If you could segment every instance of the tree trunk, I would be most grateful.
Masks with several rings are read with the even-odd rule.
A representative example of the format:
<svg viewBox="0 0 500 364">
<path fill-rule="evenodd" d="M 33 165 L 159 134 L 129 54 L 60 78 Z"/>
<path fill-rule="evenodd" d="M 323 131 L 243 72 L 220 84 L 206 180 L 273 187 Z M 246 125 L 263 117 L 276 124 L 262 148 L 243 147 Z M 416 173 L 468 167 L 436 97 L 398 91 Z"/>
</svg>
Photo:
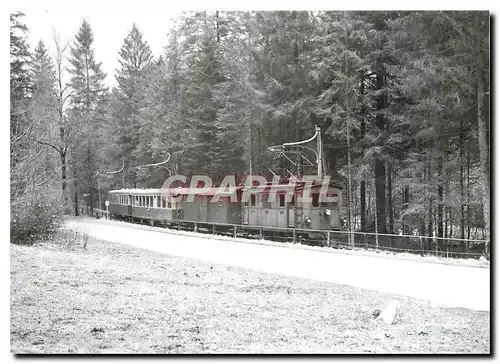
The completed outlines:
<svg viewBox="0 0 500 364">
<path fill-rule="evenodd" d="M 449 206 L 445 206 L 444 211 L 444 238 L 448 238 L 448 234 L 449 210 Z"/>
<path fill-rule="evenodd" d="M 61 174 L 62 184 L 61 189 L 62 187 L 62 193 L 64 204 L 64 212 L 68 214 L 68 200 L 67 189 L 66 162 L 66 152 L 62 152 L 60 153 L 61 165 Z"/>
<path fill-rule="evenodd" d="M 449 214 L 450 227 L 449 232 L 449 237 L 453 237 L 453 219 L 452 210 L 450 206 L 448 210 Z"/>
<path fill-rule="evenodd" d="M 76 172 L 76 170 L 73 171 L 74 185 L 74 189 L 75 187 L 74 194 L 74 202 L 75 216 L 79 216 L 80 215 L 79 212 L 78 193 L 78 182 Z"/>
<path fill-rule="evenodd" d="M 437 236 L 441 238 L 443 237 L 443 224 L 444 226 L 443 219 L 443 187 L 441 183 L 440 185 L 438 185 L 438 206 L 437 216 L 438 214 L 437 222 L 438 226 L 437 227 Z"/>
<path fill-rule="evenodd" d="M 220 43 L 220 38 L 219 21 L 219 11 L 216 11 L 216 37 L 217 43 Z"/>
<path fill-rule="evenodd" d="M 460 118 L 460 155 L 459 159 L 460 167 L 460 238 L 464 240 L 465 234 L 465 225 L 464 204 L 464 185 L 463 181 L 464 177 L 464 151 L 465 137 L 464 133 L 463 122 Z"/>
<path fill-rule="evenodd" d="M 482 193 L 483 213 L 487 242 L 485 246 L 485 252 L 488 257 L 489 255 L 490 221 L 490 192 L 489 169 L 489 145 L 488 127 L 489 121 L 487 121 L 483 114 L 484 93 L 483 70 L 483 62 L 481 28 L 480 19 L 479 17 L 481 13 L 476 13 L 476 32 L 477 36 L 476 47 L 476 55 L 478 60 L 477 71 L 477 109 L 478 131 L 478 136 L 480 155 L 480 163 L 482 179 Z"/>
<path fill-rule="evenodd" d="M 389 233 L 392 234 L 394 233 L 394 213 L 393 209 L 392 188 L 392 167 L 390 163 L 388 163 L 387 170 L 387 196 L 388 202 L 389 224 Z"/>
<path fill-rule="evenodd" d="M 469 148 L 467 148 L 467 188 L 466 186 L 467 193 L 466 191 L 467 197 L 466 203 L 467 207 L 467 239 L 470 239 L 471 230 L 470 215 L 470 157 Z M 468 241 L 467 244 L 466 248 L 468 248 Z"/>
<path fill-rule="evenodd" d="M 428 228 L 428 236 L 431 238 L 433 237 L 433 202 L 432 198 L 429 198 L 428 217 L 428 225 L 427 230 Z M 432 240 L 433 239 L 429 239 L 428 249 L 431 250 L 432 248 Z"/>
<path fill-rule="evenodd" d="M 361 153 L 361 157 L 364 153 L 364 148 L 366 129 L 366 124 L 364 104 L 363 98 L 364 96 L 364 70 L 360 71 L 361 80 L 360 84 L 361 106 L 361 116 L 360 135 Z M 366 182 L 364 178 L 360 182 L 360 225 L 361 231 L 366 231 Z"/>
<path fill-rule="evenodd" d="M 360 183 L 360 215 L 361 231 L 365 231 L 366 229 L 366 184 L 365 180 L 361 180 Z"/>
<path fill-rule="evenodd" d="M 403 215 L 408 208 L 409 204 L 409 187 L 407 184 L 405 187 L 404 185 L 403 198 L 403 207 L 402 205 Z M 402 219 L 402 225 L 403 235 L 409 235 L 409 229 L 407 225 L 408 224 L 405 224 L 406 217 L 403 216 Z"/>
<path fill-rule="evenodd" d="M 384 162 L 377 158 L 375 161 L 375 167 L 376 189 L 375 193 L 376 199 L 376 211 L 378 222 L 377 227 L 379 233 L 387 233 L 386 222 L 385 192 L 385 166 Z"/>
<path fill-rule="evenodd" d="M 378 226 L 378 233 L 387 233 L 386 220 L 386 203 L 385 198 L 386 190 L 385 192 L 386 178 L 385 164 L 380 155 L 375 158 L 375 179 L 376 189 L 375 193 L 376 197 L 376 210 Z M 376 90 L 382 90 L 386 81 L 385 80 L 382 67 L 380 67 L 376 76 Z M 380 133 L 383 133 L 385 128 L 385 122 L 383 114 L 378 114 L 376 118 L 376 124 Z M 377 98 L 377 105 L 376 109 L 379 111 L 385 109 L 385 96 L 382 92 Z"/>
</svg>

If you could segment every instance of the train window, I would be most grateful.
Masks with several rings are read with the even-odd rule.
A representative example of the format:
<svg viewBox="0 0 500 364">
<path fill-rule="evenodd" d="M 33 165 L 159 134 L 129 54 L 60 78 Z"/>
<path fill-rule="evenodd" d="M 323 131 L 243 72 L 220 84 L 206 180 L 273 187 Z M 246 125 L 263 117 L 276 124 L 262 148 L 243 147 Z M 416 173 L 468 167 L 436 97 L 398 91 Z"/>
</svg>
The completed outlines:
<svg viewBox="0 0 500 364">
<path fill-rule="evenodd" d="M 169 201 L 167 205 L 167 206 L 170 210 L 172 207 L 172 203 Z"/>
<path fill-rule="evenodd" d="M 150 196 L 149 199 L 149 206 L 151 207 L 155 206 L 153 204 L 153 196 Z"/>
<path fill-rule="evenodd" d="M 251 199 L 250 204 L 252 206 L 256 206 L 256 196 L 252 194 L 251 196 L 250 194 Z"/>
<path fill-rule="evenodd" d="M 163 197 L 162 200 L 162 207 L 165 208 L 166 208 L 166 197 Z"/>
<path fill-rule="evenodd" d="M 283 207 L 285 206 L 285 195 L 281 194 L 280 196 L 279 194 L 280 204 L 280 205 L 278 206 Z"/>
<path fill-rule="evenodd" d="M 319 194 L 317 193 L 313 193 L 312 196 L 312 206 L 314 207 L 318 207 L 319 205 Z"/>
<path fill-rule="evenodd" d="M 161 196 L 157 196 L 157 207 L 160 208 L 161 206 Z"/>
</svg>

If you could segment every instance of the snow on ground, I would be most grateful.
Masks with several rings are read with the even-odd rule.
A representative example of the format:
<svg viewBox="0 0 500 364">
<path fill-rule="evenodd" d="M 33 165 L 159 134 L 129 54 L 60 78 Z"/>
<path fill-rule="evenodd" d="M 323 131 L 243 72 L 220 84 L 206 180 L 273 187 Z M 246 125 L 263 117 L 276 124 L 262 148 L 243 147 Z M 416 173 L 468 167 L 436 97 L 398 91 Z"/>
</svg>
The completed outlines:
<svg viewBox="0 0 500 364">
<path fill-rule="evenodd" d="M 338 253 L 334 250 L 323 251 L 315 249 L 288 249 L 277 245 L 246 243 L 241 241 L 214 239 L 210 236 L 165 233 L 165 229 L 143 227 L 139 228 L 135 225 L 103 220 L 80 219 L 67 221 L 67 227 L 84 232 L 98 239 L 121 243 L 170 255 L 186 257 L 260 271 L 335 283 L 412 297 L 429 301 L 437 305 L 490 311 L 490 269 L 466 266 L 439 264 L 432 262 L 382 258 L 374 256 Z"/>
</svg>

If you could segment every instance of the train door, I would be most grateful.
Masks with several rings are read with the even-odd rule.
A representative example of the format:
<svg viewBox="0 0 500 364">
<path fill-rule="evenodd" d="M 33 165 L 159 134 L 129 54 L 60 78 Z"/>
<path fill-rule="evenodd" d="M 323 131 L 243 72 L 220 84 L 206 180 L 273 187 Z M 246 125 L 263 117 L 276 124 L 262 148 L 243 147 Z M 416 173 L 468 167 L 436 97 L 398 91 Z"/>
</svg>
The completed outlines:
<svg viewBox="0 0 500 364">
<path fill-rule="evenodd" d="M 277 226 L 279 227 L 286 228 L 287 226 L 287 209 L 285 199 L 287 194 L 281 193 L 278 197 L 277 222 Z"/>
<path fill-rule="evenodd" d="M 249 207 L 247 203 L 244 204 L 247 204 L 243 206 L 243 224 L 249 224 Z"/>
<path fill-rule="evenodd" d="M 130 193 L 128 196 L 128 208 L 127 206 L 128 211 L 128 215 L 131 216 L 132 216 L 132 196 Z"/>
<path fill-rule="evenodd" d="M 199 207 L 199 217 L 198 221 L 203 222 L 211 221 L 209 219 L 210 212 L 207 205 L 206 196 L 195 196 L 196 205 Z"/>
<path fill-rule="evenodd" d="M 292 201 L 288 203 L 287 213 L 288 223 L 288 227 L 295 227 L 295 193 L 292 197 Z"/>
<path fill-rule="evenodd" d="M 257 204 L 256 199 L 257 201 L 257 197 L 254 193 L 250 195 L 249 208 L 248 206 L 249 214 L 249 224 L 252 225 L 259 225 L 259 222 L 257 210 Z"/>
<path fill-rule="evenodd" d="M 215 217 L 214 221 L 220 223 L 230 222 L 228 220 L 227 222 L 228 211 L 230 208 L 229 198 L 223 197 L 221 197 L 218 202 L 211 203 L 215 206 Z"/>
</svg>

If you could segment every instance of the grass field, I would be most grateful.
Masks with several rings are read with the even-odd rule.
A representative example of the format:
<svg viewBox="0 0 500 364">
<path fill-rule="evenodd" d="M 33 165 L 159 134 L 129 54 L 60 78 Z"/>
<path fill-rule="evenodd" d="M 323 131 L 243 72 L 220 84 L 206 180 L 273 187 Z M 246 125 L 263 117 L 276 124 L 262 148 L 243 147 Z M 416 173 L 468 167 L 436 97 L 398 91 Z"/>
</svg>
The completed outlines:
<svg viewBox="0 0 500 364">
<path fill-rule="evenodd" d="M 91 239 L 85 251 L 81 242 L 64 244 L 46 243 L 31 247 L 11 245 L 11 351 L 16 354 L 31 353 L 490 353 L 490 313 L 486 312 L 435 307 L 418 300 L 338 285 L 269 274 L 170 256 L 130 247 Z M 393 299 L 401 300 L 401 313 L 393 326 L 387 326 L 373 318 L 372 312 Z"/>
</svg>

